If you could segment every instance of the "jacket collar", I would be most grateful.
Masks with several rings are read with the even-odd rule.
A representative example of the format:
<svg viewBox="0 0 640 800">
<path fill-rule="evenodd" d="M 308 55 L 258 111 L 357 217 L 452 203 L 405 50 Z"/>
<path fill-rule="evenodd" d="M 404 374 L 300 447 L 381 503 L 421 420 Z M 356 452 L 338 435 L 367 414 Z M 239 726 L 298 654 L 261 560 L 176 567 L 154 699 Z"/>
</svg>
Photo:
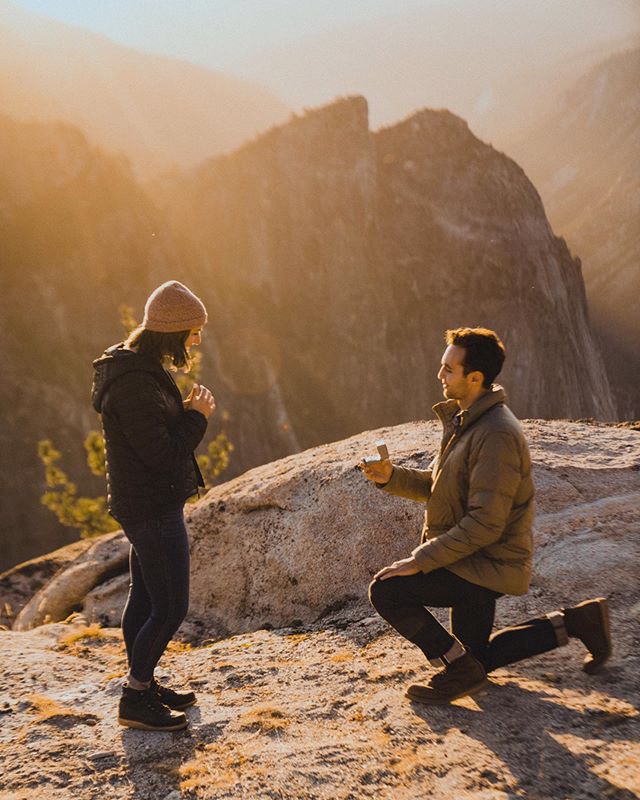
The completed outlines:
<svg viewBox="0 0 640 800">
<path fill-rule="evenodd" d="M 445 429 L 453 428 L 455 415 L 459 415 L 459 423 L 455 426 L 460 433 L 494 406 L 506 403 L 506 394 L 503 388 L 497 384 L 493 384 L 490 390 L 475 401 L 469 409 L 461 411 L 456 400 L 448 400 L 435 404 L 432 409 L 441 421 Z"/>
</svg>

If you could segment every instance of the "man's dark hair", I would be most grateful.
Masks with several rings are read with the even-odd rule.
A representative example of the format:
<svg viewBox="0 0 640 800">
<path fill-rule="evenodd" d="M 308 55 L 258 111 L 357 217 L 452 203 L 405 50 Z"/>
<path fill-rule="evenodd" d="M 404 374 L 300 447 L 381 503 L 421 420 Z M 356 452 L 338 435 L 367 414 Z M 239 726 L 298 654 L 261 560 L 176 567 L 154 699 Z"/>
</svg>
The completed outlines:
<svg viewBox="0 0 640 800">
<path fill-rule="evenodd" d="M 482 328 L 459 328 L 445 331 L 446 344 L 464 348 L 465 352 L 463 363 L 463 370 L 465 375 L 475 371 L 481 371 L 484 377 L 483 388 L 489 389 L 502 368 L 506 356 L 504 344 L 493 330 Z"/>
<path fill-rule="evenodd" d="M 128 348 L 135 348 L 137 353 L 160 363 L 165 356 L 170 358 L 174 366 L 179 369 L 190 365 L 190 359 L 185 344 L 191 332 L 190 330 L 175 332 L 158 332 L 139 327 L 130 334 L 126 342 Z"/>
</svg>

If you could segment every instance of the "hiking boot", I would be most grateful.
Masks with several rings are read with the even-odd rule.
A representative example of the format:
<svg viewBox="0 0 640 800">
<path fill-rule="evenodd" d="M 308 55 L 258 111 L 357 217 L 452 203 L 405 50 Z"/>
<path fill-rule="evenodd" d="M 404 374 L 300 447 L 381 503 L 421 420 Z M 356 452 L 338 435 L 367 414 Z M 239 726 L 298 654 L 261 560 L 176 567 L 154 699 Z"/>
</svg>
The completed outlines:
<svg viewBox="0 0 640 800">
<path fill-rule="evenodd" d="M 175 710 L 181 710 L 193 705 L 196 701 L 196 697 L 195 693 L 191 691 L 187 692 L 177 692 L 158 683 L 155 679 L 152 679 L 150 689 L 154 691 L 156 695 L 163 704 L 169 708 Z"/>
<path fill-rule="evenodd" d="M 607 600 L 603 596 L 595 599 L 585 601 L 574 607 L 564 609 L 565 624 L 568 635 L 580 639 L 589 651 L 583 662 L 583 670 L 591 675 L 600 670 L 611 654 L 612 649 Z"/>
<path fill-rule="evenodd" d="M 142 691 L 134 690 L 124 685 L 119 705 L 118 721 L 120 725 L 143 730 L 160 731 L 175 731 L 183 729 L 187 726 L 187 719 L 184 713 L 171 710 L 160 701 L 155 691 L 151 688 Z"/>
<path fill-rule="evenodd" d="M 445 705 L 460 697 L 471 694 L 485 686 L 488 682 L 484 667 L 472 654 L 468 652 L 449 663 L 444 669 L 434 675 L 426 685 L 411 684 L 408 688 L 406 694 L 411 700 L 430 705 Z"/>
</svg>

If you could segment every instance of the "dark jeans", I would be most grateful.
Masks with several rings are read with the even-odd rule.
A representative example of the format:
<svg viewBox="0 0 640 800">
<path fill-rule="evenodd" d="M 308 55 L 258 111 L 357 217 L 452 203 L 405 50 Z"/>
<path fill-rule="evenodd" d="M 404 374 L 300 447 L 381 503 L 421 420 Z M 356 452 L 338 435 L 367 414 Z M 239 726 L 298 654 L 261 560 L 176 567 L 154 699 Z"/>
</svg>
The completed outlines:
<svg viewBox="0 0 640 800">
<path fill-rule="evenodd" d="M 429 660 L 441 658 L 452 646 L 456 638 L 485 666 L 486 672 L 556 648 L 558 641 L 554 626 L 548 617 L 540 617 L 499 631 L 492 635 L 496 599 L 502 595 L 472 583 L 443 568 L 430 572 L 373 581 L 369 588 L 370 600 L 377 612 L 403 636 L 420 648 Z M 450 634 L 424 606 L 450 608 Z"/>
<path fill-rule="evenodd" d="M 130 552 L 130 589 L 122 620 L 122 627 L 128 658 L 130 673 L 137 681 L 146 682 L 152 679 L 155 667 L 167 645 L 185 617 L 188 609 L 189 593 L 189 551 L 188 540 L 182 506 L 143 521 L 130 523 L 122 521 L 123 529 L 132 546 Z"/>
</svg>

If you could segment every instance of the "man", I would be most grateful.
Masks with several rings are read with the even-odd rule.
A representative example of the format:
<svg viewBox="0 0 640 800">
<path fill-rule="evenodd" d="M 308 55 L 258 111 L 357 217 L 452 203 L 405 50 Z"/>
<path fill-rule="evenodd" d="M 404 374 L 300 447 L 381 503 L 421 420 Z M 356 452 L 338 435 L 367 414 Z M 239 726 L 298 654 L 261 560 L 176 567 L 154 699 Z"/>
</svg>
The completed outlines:
<svg viewBox="0 0 640 800">
<path fill-rule="evenodd" d="M 427 504 L 421 544 L 407 557 L 379 571 L 370 586 L 370 600 L 377 611 L 404 637 L 420 648 L 432 665 L 443 668 L 425 685 L 411 685 L 406 694 L 413 700 L 429 704 L 444 704 L 480 689 L 486 683 L 487 673 L 497 668 L 566 644 L 570 636 L 580 638 L 589 651 L 582 669 L 595 673 L 609 657 L 611 650 L 606 599 L 600 597 L 492 634 L 496 599 L 505 594 L 522 595 L 529 590 L 533 544 L 534 491 L 529 451 L 519 422 L 505 404 L 505 391 L 493 382 L 501 370 L 505 357 L 505 347 L 495 332 L 480 328 L 462 328 L 446 332 L 446 347 L 438 374 L 446 400 L 432 407 L 444 427 L 440 451 L 425 471 L 396 466 L 389 459 L 359 464 L 365 476 L 386 492 Z M 451 633 L 441 626 L 425 606 L 450 608 Z"/>
</svg>

